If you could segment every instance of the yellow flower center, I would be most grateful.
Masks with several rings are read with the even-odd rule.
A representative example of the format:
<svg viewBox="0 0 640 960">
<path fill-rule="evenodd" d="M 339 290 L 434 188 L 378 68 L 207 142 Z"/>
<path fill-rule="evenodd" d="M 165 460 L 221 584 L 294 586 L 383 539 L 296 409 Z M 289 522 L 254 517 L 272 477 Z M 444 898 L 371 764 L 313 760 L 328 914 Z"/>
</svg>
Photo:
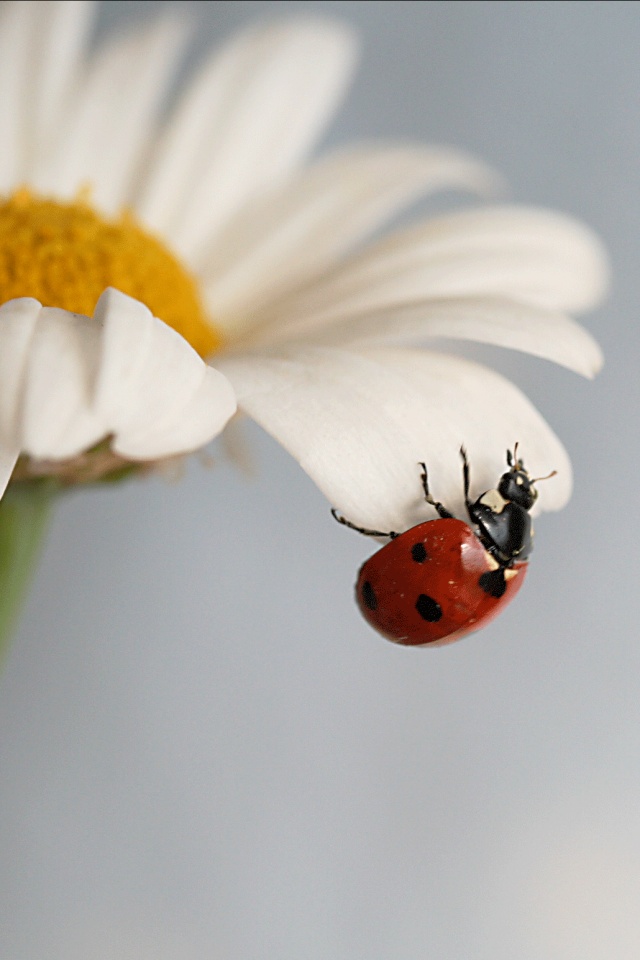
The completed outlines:
<svg viewBox="0 0 640 960">
<path fill-rule="evenodd" d="M 145 232 L 127 211 L 111 222 L 101 218 L 83 198 L 69 204 L 37 197 L 24 188 L 0 202 L 0 303 L 18 297 L 33 297 L 46 306 L 55 306 L 91 317 L 99 297 L 106 287 L 111 286 L 141 301 L 158 317 L 181 334 L 201 356 L 206 357 L 220 346 L 220 336 L 208 321 L 193 278 L 159 240 Z"/>
</svg>

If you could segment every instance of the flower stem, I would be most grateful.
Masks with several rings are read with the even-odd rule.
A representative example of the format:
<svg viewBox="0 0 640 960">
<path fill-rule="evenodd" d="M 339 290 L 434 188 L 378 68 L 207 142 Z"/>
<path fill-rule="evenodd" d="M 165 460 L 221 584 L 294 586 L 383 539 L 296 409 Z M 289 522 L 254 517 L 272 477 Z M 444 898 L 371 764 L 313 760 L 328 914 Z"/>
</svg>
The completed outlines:
<svg viewBox="0 0 640 960">
<path fill-rule="evenodd" d="M 0 661 L 4 658 L 12 630 L 15 624 L 31 578 L 39 553 L 57 486 L 44 482 L 40 483 L 18 484 L 9 487 L 0 503 Z"/>
</svg>

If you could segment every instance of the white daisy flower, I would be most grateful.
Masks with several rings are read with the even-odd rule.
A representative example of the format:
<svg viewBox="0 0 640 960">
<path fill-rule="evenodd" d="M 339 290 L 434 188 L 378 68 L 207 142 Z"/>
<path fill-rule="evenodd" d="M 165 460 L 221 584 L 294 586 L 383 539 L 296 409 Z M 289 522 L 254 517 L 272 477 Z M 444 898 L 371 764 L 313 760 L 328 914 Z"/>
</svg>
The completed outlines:
<svg viewBox="0 0 640 960">
<path fill-rule="evenodd" d="M 586 228 L 560 214 L 518 207 L 490 207 L 440 216 L 362 247 L 362 241 L 418 196 L 443 187 L 485 192 L 497 181 L 483 165 L 456 150 L 407 145 L 357 146 L 306 164 L 352 73 L 356 45 L 347 27 L 314 16 L 252 27 L 227 43 L 203 65 L 164 124 L 158 119 L 188 34 L 173 12 L 115 38 L 89 57 L 90 2 L 6 3 L 0 23 L 0 303 L 0 485 L 52 472 L 71 482 L 195 449 L 221 430 L 237 406 L 283 443 L 335 506 L 357 524 L 403 530 L 418 518 L 417 461 L 427 460 L 440 497 L 453 511 L 462 509 L 459 446 L 464 442 L 472 462 L 474 484 L 490 488 L 502 471 L 505 451 L 517 441 L 533 475 L 559 472 L 539 493 L 542 509 L 558 509 L 571 494 L 571 465 L 559 440 L 527 399 L 505 378 L 469 360 L 424 349 L 424 343 L 441 338 L 468 340 L 522 350 L 591 377 L 602 362 L 597 344 L 569 315 L 596 304 L 606 284 L 606 262 L 599 242 Z"/>
</svg>

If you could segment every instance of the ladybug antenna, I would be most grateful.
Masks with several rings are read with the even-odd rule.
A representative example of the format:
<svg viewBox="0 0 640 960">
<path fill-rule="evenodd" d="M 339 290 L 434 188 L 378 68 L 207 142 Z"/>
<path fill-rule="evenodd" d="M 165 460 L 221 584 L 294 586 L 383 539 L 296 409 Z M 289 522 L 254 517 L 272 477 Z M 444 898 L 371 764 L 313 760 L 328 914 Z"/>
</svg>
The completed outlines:
<svg viewBox="0 0 640 960">
<path fill-rule="evenodd" d="M 549 479 L 557 475 L 558 471 L 554 470 L 545 476 L 538 478 L 533 478 L 530 483 L 537 483 L 547 479 Z"/>
<path fill-rule="evenodd" d="M 517 470 L 518 466 L 517 455 L 517 451 L 519 444 L 516 440 L 513 450 L 513 454 L 508 448 L 506 454 L 507 463 L 510 468 L 515 467 Z"/>
</svg>

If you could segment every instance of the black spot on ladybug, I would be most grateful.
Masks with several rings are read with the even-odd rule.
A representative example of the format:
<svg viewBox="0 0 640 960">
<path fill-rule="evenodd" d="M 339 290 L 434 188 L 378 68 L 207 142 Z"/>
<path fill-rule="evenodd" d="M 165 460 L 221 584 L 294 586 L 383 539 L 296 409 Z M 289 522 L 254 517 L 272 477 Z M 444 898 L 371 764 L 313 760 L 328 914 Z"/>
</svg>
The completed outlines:
<svg viewBox="0 0 640 960">
<path fill-rule="evenodd" d="M 362 586 L 362 598 L 365 605 L 369 610 L 376 611 L 378 604 L 375 592 L 369 581 L 365 581 Z"/>
<path fill-rule="evenodd" d="M 482 590 L 494 598 L 499 598 L 504 595 L 506 588 L 506 582 L 503 568 L 484 573 L 479 578 L 478 583 Z"/>
<path fill-rule="evenodd" d="M 431 597 L 422 593 L 416 602 L 416 609 L 422 618 L 426 621 L 432 623 L 438 622 L 442 616 L 442 610 L 439 604 Z"/>
<path fill-rule="evenodd" d="M 411 551 L 411 555 L 413 560 L 418 563 L 423 563 L 427 558 L 427 552 L 422 542 L 418 542 L 412 546 Z"/>
</svg>

